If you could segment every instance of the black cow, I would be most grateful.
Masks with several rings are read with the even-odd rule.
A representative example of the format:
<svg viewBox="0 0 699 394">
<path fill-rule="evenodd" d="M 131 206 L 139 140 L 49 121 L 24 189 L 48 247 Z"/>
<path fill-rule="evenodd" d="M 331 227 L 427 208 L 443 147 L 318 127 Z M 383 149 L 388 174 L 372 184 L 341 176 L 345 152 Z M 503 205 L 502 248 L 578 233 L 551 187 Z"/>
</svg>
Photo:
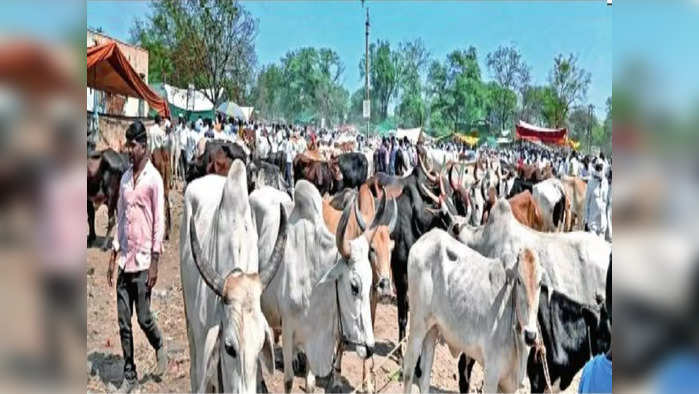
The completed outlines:
<svg viewBox="0 0 699 394">
<path fill-rule="evenodd" d="M 87 242 L 91 247 L 96 239 L 95 224 L 95 212 L 102 204 L 106 204 L 108 208 L 108 226 L 104 241 L 101 247 L 106 250 L 109 248 L 109 239 L 116 222 L 116 212 L 121 178 L 124 172 L 128 169 L 129 165 L 128 157 L 110 149 L 102 151 L 93 152 L 88 155 L 87 172 L 87 208 L 89 232 Z"/>
<path fill-rule="evenodd" d="M 514 179 L 512 188 L 508 194 L 507 199 L 511 198 L 516 195 L 526 190 L 533 194 L 533 188 L 534 182 L 524 180 L 519 177 Z"/>
<path fill-rule="evenodd" d="M 554 291 L 549 302 L 549 290 L 546 286 L 542 286 L 539 306 L 538 321 L 541 331 L 542 339 L 546 349 L 546 358 L 552 385 L 559 379 L 558 387 L 564 391 L 571 383 L 574 377 L 587 361 L 595 355 L 608 351 L 611 341 L 611 315 L 603 302 L 594 306 L 586 306 L 572 300 L 563 294 Z M 532 392 L 543 392 L 546 388 L 546 384 L 543 366 L 536 351 L 533 347 L 528 358 L 527 372 L 530 382 Z M 460 391 L 466 393 L 469 389 L 469 377 L 474 361 L 461 355 L 459 362 L 459 385 Z"/>
<path fill-rule="evenodd" d="M 213 162 L 217 152 L 222 150 L 227 158 L 228 168 L 235 159 L 241 159 L 246 165 L 248 161 L 248 156 L 242 147 L 238 144 L 230 141 L 216 140 L 207 141 L 204 153 L 199 157 L 194 158 L 189 165 L 185 178 L 187 184 L 196 179 L 212 172 L 210 164 Z"/>
<path fill-rule="evenodd" d="M 357 188 L 367 180 L 368 172 L 368 161 L 364 154 L 356 152 L 351 152 L 342 154 L 337 157 L 337 164 L 342 175 L 341 179 L 334 183 L 332 193 L 336 193 L 346 188 Z"/>
</svg>

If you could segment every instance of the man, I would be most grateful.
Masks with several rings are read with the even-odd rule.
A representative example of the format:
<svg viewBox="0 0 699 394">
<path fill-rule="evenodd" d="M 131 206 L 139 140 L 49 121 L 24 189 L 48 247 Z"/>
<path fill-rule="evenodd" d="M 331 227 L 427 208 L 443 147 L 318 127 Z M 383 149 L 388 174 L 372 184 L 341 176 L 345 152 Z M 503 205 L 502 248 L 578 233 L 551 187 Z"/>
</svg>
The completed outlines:
<svg viewBox="0 0 699 394">
<path fill-rule="evenodd" d="M 285 177 L 287 184 L 293 187 L 294 182 L 292 176 L 292 166 L 295 153 L 294 147 L 290 137 L 290 132 L 287 132 L 286 140 L 284 141 L 285 163 L 286 161 L 285 170 Z"/>
<path fill-rule="evenodd" d="M 594 165 L 593 170 L 588 182 L 585 201 L 585 209 L 584 220 L 586 231 L 590 231 L 604 238 L 607 226 L 607 215 L 608 185 L 604 172 L 604 165 L 601 160 L 597 160 Z"/>
<path fill-rule="evenodd" d="M 156 149 L 162 147 L 164 142 L 165 136 L 164 132 L 161 126 L 162 121 L 159 114 L 155 116 L 155 122 L 153 126 L 148 130 L 147 140 L 148 144 L 148 153 L 152 153 Z"/>
<path fill-rule="evenodd" d="M 134 359 L 134 350 L 131 320 L 134 303 L 139 325 L 144 332 L 150 344 L 156 351 L 157 366 L 154 374 L 159 377 L 165 372 L 167 365 L 167 356 L 161 332 L 154 319 L 150 309 L 151 290 L 157 281 L 159 259 L 162 249 L 162 242 L 164 231 L 164 188 L 162 178 L 149 159 L 149 153 L 146 147 L 146 129 L 139 120 L 129 126 L 126 133 L 126 148 L 132 166 L 122 176 L 117 207 L 117 235 L 113 242 L 113 252 L 107 273 L 108 286 L 113 287 L 113 273 L 118 263 L 118 271 L 116 291 L 119 329 L 124 361 L 124 380 L 119 391 L 130 392 L 137 386 L 137 374 Z"/>
<path fill-rule="evenodd" d="M 391 146 L 389 154 L 389 175 L 396 175 L 396 157 L 398 148 L 396 143 L 395 136 L 391 136 Z"/>
</svg>

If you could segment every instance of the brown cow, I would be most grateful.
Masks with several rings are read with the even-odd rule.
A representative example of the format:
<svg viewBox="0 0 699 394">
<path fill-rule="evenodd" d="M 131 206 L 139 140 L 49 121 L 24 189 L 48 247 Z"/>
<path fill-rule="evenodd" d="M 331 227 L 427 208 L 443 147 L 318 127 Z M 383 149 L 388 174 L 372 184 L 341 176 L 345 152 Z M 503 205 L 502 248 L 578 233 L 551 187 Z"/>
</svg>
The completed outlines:
<svg viewBox="0 0 699 394">
<path fill-rule="evenodd" d="M 332 192 L 334 183 L 340 180 L 342 176 L 336 163 L 331 163 L 324 161 L 320 161 L 312 159 L 303 154 L 298 154 L 293 161 L 294 183 L 301 179 L 309 180 L 319 191 L 321 195 Z"/>
<path fill-rule="evenodd" d="M 394 242 L 389 238 L 397 222 L 397 206 L 395 200 L 391 200 L 393 207 L 390 220 L 388 225 L 379 225 L 387 208 L 385 193 L 376 211 L 374 199 L 367 185 L 363 183 L 354 202 L 354 210 L 350 215 L 345 233 L 348 239 L 353 239 L 361 236 L 366 228 L 366 223 L 371 223 L 370 228 L 377 228 L 369 243 L 370 249 L 370 260 L 372 267 L 372 286 L 370 294 L 372 326 L 375 320 L 376 307 L 380 298 L 390 296 L 391 292 L 391 267 L 390 263 Z M 330 198 L 323 198 L 323 217 L 329 232 L 335 233 L 343 212 L 332 208 Z M 335 368 L 339 371 L 342 357 L 342 342 L 339 347 Z M 365 362 L 363 364 L 363 382 L 366 375 Z"/>
<path fill-rule="evenodd" d="M 172 184 L 169 152 L 166 148 L 162 147 L 154 150 L 151 154 L 151 160 L 153 165 L 158 171 L 163 179 L 163 183 L 165 210 L 165 240 L 169 240 L 169 235 L 171 227 L 171 217 L 169 197 L 169 191 Z"/>
<path fill-rule="evenodd" d="M 578 177 L 564 176 L 561 179 L 566 195 L 567 199 L 570 203 L 566 205 L 567 210 L 564 231 L 573 231 L 576 226 L 578 230 L 582 230 L 585 199 L 587 183 Z"/>
<path fill-rule="evenodd" d="M 543 217 L 539 208 L 531 193 L 527 190 L 526 190 L 508 199 L 513 214 L 517 221 L 524 225 L 537 231 L 543 231 L 544 227 Z M 489 215 L 490 210 L 497 200 L 495 192 L 492 187 L 488 192 L 488 198 L 484 210 L 481 224 L 485 224 Z"/>
</svg>

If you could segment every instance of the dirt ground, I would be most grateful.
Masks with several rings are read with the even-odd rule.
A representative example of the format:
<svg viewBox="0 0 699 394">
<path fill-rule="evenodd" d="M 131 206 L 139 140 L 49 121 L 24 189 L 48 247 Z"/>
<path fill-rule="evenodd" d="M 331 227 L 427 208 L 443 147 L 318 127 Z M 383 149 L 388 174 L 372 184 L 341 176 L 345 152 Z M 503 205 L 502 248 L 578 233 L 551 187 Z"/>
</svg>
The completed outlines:
<svg viewBox="0 0 699 394">
<path fill-rule="evenodd" d="M 186 325 L 180 279 L 179 260 L 179 232 L 182 210 L 182 198 L 181 185 L 170 193 L 173 220 L 170 240 L 165 242 L 165 249 L 160 261 L 158 281 L 153 291 L 152 306 L 158 324 L 163 333 L 170 358 L 169 369 L 159 382 L 148 373 L 155 365 L 155 354 L 137 323 L 135 313 L 132 321 L 134 332 L 135 359 L 142 392 L 190 392 L 189 371 L 189 354 L 186 336 Z M 123 361 L 118 331 L 115 289 L 107 287 L 106 276 L 109 254 L 94 247 L 88 250 L 87 265 L 88 274 L 87 281 L 87 390 L 97 392 L 113 391 L 122 381 Z M 395 304 L 380 304 L 377 309 L 375 336 L 377 343 L 374 358 L 374 365 L 382 367 L 376 370 L 376 390 L 382 392 L 402 392 L 402 384 L 398 380 L 399 365 L 394 356 L 386 360 L 386 356 L 396 345 L 398 336 L 396 310 Z M 457 359 L 453 358 L 445 345 L 437 344 L 431 378 L 431 392 L 458 392 Z M 343 391 L 361 390 L 362 362 L 355 353 L 346 353 L 342 363 Z M 281 357 L 281 349 L 278 345 L 275 352 L 276 370 L 273 377 L 266 382 L 270 392 L 283 392 L 283 373 Z M 483 370 L 477 363 L 472 374 L 471 392 L 480 392 L 482 386 Z M 101 207 L 96 216 L 96 227 L 98 235 L 103 235 L 106 229 L 106 207 Z M 294 380 L 292 392 L 302 392 L 305 385 L 304 379 L 298 375 Z M 579 381 L 579 373 L 566 392 L 576 393 Z M 519 391 L 528 392 L 528 380 L 525 389 Z"/>
</svg>

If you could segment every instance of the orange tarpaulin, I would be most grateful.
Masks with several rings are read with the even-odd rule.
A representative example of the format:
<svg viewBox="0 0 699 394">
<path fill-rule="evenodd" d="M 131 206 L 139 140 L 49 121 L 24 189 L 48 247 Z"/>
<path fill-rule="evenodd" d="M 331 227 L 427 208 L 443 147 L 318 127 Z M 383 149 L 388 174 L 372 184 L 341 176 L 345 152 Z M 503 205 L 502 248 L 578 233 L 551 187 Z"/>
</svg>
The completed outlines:
<svg viewBox="0 0 699 394">
<path fill-rule="evenodd" d="M 157 94 L 144 82 L 125 57 L 114 41 L 105 44 L 91 47 L 87 49 L 87 86 L 99 90 L 115 94 L 119 94 L 143 99 L 163 117 L 170 117 L 170 111 L 167 102 Z"/>
</svg>

